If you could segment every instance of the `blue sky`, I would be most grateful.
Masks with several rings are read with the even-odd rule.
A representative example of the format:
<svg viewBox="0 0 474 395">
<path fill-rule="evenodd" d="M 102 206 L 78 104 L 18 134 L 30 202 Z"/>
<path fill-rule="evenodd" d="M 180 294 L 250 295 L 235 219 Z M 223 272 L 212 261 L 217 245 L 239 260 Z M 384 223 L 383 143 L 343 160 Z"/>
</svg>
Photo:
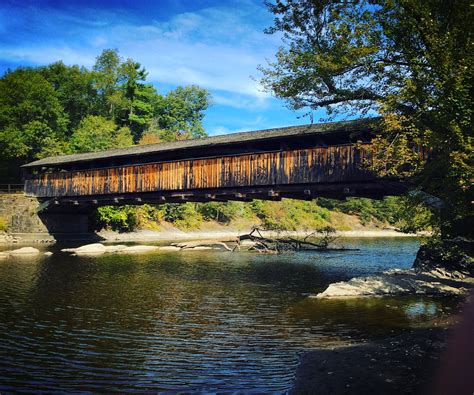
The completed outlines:
<svg viewBox="0 0 474 395">
<path fill-rule="evenodd" d="M 76 64 L 91 67 L 97 57 L 104 48 L 117 48 L 125 59 L 129 57 L 141 63 L 149 73 L 148 79 L 162 94 L 180 85 L 194 84 L 208 89 L 213 97 L 213 105 L 207 110 L 204 125 L 210 135 L 308 123 L 310 118 L 301 118 L 305 111 L 297 113 L 286 108 L 284 102 L 263 91 L 256 80 L 260 75 L 256 67 L 272 58 L 281 42 L 279 36 L 263 34 L 263 29 L 271 25 L 273 18 L 261 0 L 228 0 L 222 1 L 200 0 L 114 0 L 83 0 L 79 1 L 63 0 L 50 0 L 24 1 L 2 0 L 0 7 L 0 72 L 20 66 L 45 65 L 61 59 L 65 64 Z M 324 110 L 314 114 L 315 121 L 324 116 Z"/>
</svg>

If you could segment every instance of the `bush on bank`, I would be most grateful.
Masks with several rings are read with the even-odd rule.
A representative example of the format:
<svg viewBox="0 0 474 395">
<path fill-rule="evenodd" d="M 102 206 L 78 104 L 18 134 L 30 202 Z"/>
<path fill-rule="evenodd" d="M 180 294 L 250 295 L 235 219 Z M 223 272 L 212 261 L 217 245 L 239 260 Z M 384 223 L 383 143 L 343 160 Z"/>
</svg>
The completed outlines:
<svg viewBox="0 0 474 395">
<path fill-rule="evenodd" d="M 346 229 L 345 225 L 338 222 L 337 216 L 332 214 L 339 212 L 351 215 L 357 216 L 362 225 L 368 225 L 381 226 L 392 225 L 406 232 L 413 232 L 430 229 L 431 213 L 422 204 L 410 205 L 401 198 L 390 197 L 379 201 L 362 198 L 351 198 L 345 201 L 339 201 L 331 199 L 320 199 L 312 201 L 301 201 L 289 199 L 284 199 L 279 202 L 255 200 L 251 202 L 221 202 L 170 204 L 114 207 L 108 206 L 99 208 L 95 215 L 96 229 L 109 229 L 120 232 L 130 232 L 140 229 L 159 229 L 161 223 L 165 221 L 180 229 L 187 230 L 197 229 L 205 222 L 215 222 L 225 226 L 237 221 L 244 221 L 255 224 L 270 230 L 310 230 L 319 229 L 329 225 L 342 230 Z"/>
</svg>

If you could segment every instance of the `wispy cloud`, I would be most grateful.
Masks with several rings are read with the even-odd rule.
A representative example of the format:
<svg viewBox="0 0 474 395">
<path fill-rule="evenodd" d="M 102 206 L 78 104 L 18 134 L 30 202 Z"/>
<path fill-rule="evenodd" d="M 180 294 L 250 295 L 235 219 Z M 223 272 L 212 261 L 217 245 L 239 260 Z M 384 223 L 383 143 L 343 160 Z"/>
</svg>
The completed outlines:
<svg viewBox="0 0 474 395">
<path fill-rule="evenodd" d="M 129 57 L 141 63 L 149 73 L 148 78 L 162 93 L 179 85 L 199 85 L 209 90 L 213 96 L 213 105 L 207 112 L 204 124 L 210 134 L 225 134 L 308 122 L 297 118 L 295 114 L 284 107 L 283 103 L 270 96 L 251 76 L 258 78 L 257 66 L 273 56 L 280 42 L 280 37 L 263 34 L 263 29 L 272 23 L 272 18 L 260 0 L 200 0 L 192 1 L 160 0 L 154 2 L 83 0 L 79 3 L 58 2 L 53 0 L 35 0 L 22 5 L 20 0 L 7 0 L 0 4 L 0 67 L 11 68 L 22 65 L 44 65 L 60 60 L 68 64 L 76 64 L 91 67 L 102 50 L 108 48 L 117 48 L 123 57 Z"/>
<path fill-rule="evenodd" d="M 275 38 L 262 33 L 262 20 L 269 19 L 265 9 L 247 1 L 243 0 L 238 8 L 218 5 L 193 12 L 179 13 L 164 21 L 151 20 L 146 23 L 137 23 L 113 12 L 100 12 L 94 15 L 90 9 L 83 9 L 74 17 L 63 10 L 28 8 L 22 9 L 23 22 L 18 10 L 9 10 L 14 17 L 8 24 L 7 28 L 21 31 L 17 41 L 3 44 L 0 53 L 0 58 L 12 62 L 27 62 L 31 64 L 47 64 L 61 59 L 66 63 L 90 66 L 103 48 L 118 48 L 123 56 L 138 60 L 148 69 L 150 82 L 173 84 L 197 84 L 208 89 L 246 96 L 235 102 L 236 107 L 245 106 L 252 101 L 261 105 L 270 96 L 249 76 L 257 74 L 256 66 L 264 61 L 264 56 L 273 53 L 277 43 Z M 42 39 L 38 42 L 25 25 L 27 20 L 29 26 L 41 26 Z M 233 100 L 225 100 L 222 95 L 216 100 L 227 105 L 234 105 Z M 2 21 L 6 19 L 4 10 Z"/>
</svg>

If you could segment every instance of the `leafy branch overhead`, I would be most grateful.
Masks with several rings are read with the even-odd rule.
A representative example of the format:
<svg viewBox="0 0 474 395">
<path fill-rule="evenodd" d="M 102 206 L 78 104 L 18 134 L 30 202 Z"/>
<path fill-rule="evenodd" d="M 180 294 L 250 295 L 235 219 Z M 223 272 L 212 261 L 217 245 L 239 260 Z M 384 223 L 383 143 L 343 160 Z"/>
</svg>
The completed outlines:
<svg viewBox="0 0 474 395">
<path fill-rule="evenodd" d="M 328 0 L 279 0 L 266 4 L 275 17 L 273 26 L 267 29 L 268 34 L 281 33 L 284 43 L 268 66 L 259 66 L 264 75 L 261 81 L 266 89 L 282 99 L 293 109 L 325 107 L 332 116 L 340 114 L 362 116 L 380 113 L 383 118 L 380 134 L 375 142 L 377 150 L 383 154 L 375 155 L 372 169 L 384 175 L 410 177 L 427 192 L 443 199 L 447 208 L 440 217 L 441 225 L 445 232 L 455 234 L 456 224 L 462 223 L 465 232 L 468 218 L 472 215 L 473 145 L 472 125 L 474 52 L 473 46 L 474 7 L 466 0 L 372 0 L 350 1 Z M 428 152 L 432 160 L 423 165 L 411 149 L 415 146 Z"/>
</svg>

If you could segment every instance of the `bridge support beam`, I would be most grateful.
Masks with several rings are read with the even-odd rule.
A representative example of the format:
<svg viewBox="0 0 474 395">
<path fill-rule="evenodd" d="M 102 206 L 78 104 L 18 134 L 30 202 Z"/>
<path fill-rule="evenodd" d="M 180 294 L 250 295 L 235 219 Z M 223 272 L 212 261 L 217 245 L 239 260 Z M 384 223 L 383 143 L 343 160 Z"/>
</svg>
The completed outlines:
<svg viewBox="0 0 474 395">
<path fill-rule="evenodd" d="M 85 211 L 76 206 L 76 211 L 73 211 L 72 207 L 67 210 L 46 210 L 38 212 L 38 216 L 45 226 L 50 234 L 58 241 L 65 240 L 96 240 L 101 239 L 93 232 L 90 219 L 91 215 L 91 211 Z"/>
</svg>

